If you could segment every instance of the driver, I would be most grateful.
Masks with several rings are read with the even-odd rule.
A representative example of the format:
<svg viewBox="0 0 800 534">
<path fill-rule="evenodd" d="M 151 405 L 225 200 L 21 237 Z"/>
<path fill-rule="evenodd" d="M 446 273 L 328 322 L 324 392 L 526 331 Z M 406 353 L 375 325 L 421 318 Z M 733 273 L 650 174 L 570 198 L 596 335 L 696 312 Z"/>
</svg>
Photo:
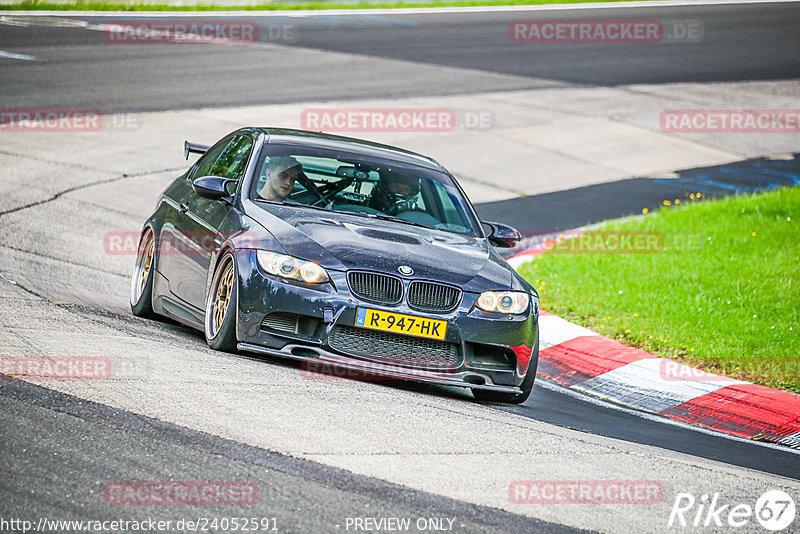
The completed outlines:
<svg viewBox="0 0 800 534">
<path fill-rule="evenodd" d="M 301 163 L 291 156 L 273 156 L 269 158 L 262 180 L 264 185 L 259 184 L 258 193 L 263 199 L 280 201 L 284 200 L 292 190 L 298 176 L 303 170 Z"/>
<path fill-rule="evenodd" d="M 369 206 L 389 215 L 393 215 L 405 211 L 412 211 L 417 209 L 416 203 L 418 194 L 420 190 L 419 179 L 406 175 L 390 171 L 382 173 L 370 196 Z"/>
</svg>

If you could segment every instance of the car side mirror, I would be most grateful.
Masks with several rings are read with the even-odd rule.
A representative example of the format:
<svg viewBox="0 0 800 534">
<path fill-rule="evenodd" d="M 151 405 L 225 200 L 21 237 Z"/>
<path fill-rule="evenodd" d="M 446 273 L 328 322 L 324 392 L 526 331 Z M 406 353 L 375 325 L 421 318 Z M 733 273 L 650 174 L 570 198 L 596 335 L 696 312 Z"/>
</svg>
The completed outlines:
<svg viewBox="0 0 800 534">
<path fill-rule="evenodd" d="M 236 180 L 215 176 L 206 176 L 198 178 L 193 181 L 192 187 L 196 194 L 204 198 L 215 200 L 220 200 L 232 196 L 228 189 L 230 183 L 236 183 Z"/>
<path fill-rule="evenodd" d="M 487 237 L 495 246 L 506 248 L 511 248 L 517 245 L 521 241 L 522 236 L 518 230 L 510 226 L 494 222 L 484 222 L 484 224 L 489 227 L 490 231 Z"/>
</svg>

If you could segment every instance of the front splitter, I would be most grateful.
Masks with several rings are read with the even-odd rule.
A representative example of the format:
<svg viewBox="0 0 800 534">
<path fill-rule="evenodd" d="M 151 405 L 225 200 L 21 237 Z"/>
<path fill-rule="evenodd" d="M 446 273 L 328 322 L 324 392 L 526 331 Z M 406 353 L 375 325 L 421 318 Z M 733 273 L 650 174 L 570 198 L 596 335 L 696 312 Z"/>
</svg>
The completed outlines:
<svg viewBox="0 0 800 534">
<path fill-rule="evenodd" d="M 515 394 L 523 393 L 519 387 L 492 384 L 490 376 L 473 370 L 444 374 L 422 369 L 404 369 L 389 365 L 373 362 L 366 362 L 326 351 L 317 347 L 310 347 L 303 345 L 288 345 L 281 350 L 267 348 L 259 345 L 248 343 L 237 343 L 237 349 L 246 351 L 311 363 L 329 365 L 338 369 L 343 369 L 360 373 L 352 378 L 368 380 L 372 377 L 379 377 L 430 383 Z M 482 381 L 484 383 L 473 383 L 472 381 Z"/>
</svg>

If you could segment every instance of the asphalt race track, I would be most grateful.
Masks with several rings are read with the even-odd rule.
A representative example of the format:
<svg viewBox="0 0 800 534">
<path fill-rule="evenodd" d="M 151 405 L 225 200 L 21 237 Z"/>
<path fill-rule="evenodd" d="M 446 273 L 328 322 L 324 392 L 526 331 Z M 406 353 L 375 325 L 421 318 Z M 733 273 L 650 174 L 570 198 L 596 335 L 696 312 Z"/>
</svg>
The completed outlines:
<svg viewBox="0 0 800 534">
<path fill-rule="evenodd" d="M 476 209 L 483 220 L 500 220 L 515 227 L 525 234 L 544 234 L 577 228 L 606 220 L 640 214 L 643 208 L 653 211 L 660 208 L 663 198 L 685 198 L 694 193 L 700 192 L 710 198 L 770 190 L 780 187 L 800 185 L 800 154 L 795 154 L 792 160 L 773 160 L 762 158 L 703 168 L 678 170 L 673 178 L 651 178 L 641 177 L 593 185 L 561 191 L 479 204 Z M 531 217 L 530 213 L 536 213 L 537 217 Z"/>
<path fill-rule="evenodd" d="M 507 36 L 510 21 L 534 17 L 523 12 L 425 15 L 379 15 L 234 17 L 257 22 L 262 46 L 234 50 L 196 45 L 92 46 L 105 43 L 103 32 L 63 26 L 63 20 L 35 20 L 2 25 L 0 47 L 39 57 L 41 62 L 5 61 L 0 90 L 4 104 L 19 106 L 100 108 L 104 113 L 378 97 L 429 96 L 556 86 L 792 79 L 800 76 L 800 58 L 790 51 L 800 49 L 800 9 L 793 3 L 640 9 L 582 10 L 570 13 L 569 18 L 667 19 L 702 23 L 703 39 L 700 43 L 656 43 L 644 45 L 565 45 L 513 43 Z M 534 12 L 538 19 L 568 18 L 564 11 Z M 314 50 L 349 54 L 320 61 Z M 95 22 L 129 20 L 122 16 L 103 19 L 79 17 L 82 21 Z M 273 44 L 290 47 L 279 54 L 263 54 Z M 380 58 L 383 62 L 365 61 L 365 57 Z"/>
<path fill-rule="evenodd" d="M 692 84 L 699 103 L 704 85 L 759 82 L 768 96 L 786 97 L 785 85 L 800 77 L 800 3 L 741 4 L 731 5 L 471 13 L 233 16 L 257 22 L 264 40 L 245 46 L 172 45 L 154 44 L 115 46 L 105 41 L 102 23 L 127 17 L 0 14 L 0 108 L 77 108 L 141 119 L 135 128 L 87 133 L 0 133 L 0 356 L 104 356 L 120 371 L 107 381 L 0 381 L 0 519 L 181 519 L 242 516 L 272 518 L 282 532 L 342 532 L 356 530 L 353 518 L 440 519 L 455 532 L 664 532 L 676 494 L 719 495 L 726 503 L 754 503 L 765 490 L 780 488 L 800 498 L 800 454 L 795 450 L 744 441 L 650 418 L 574 394 L 552 384 L 538 383 L 526 404 L 514 407 L 476 404 L 468 392 L 453 388 L 391 382 L 380 383 L 311 377 L 292 362 L 210 351 L 198 331 L 132 317 L 127 302 L 132 255 L 108 252 L 107 232 L 126 231 L 136 235 L 162 189 L 186 167 L 181 152 L 183 138 L 207 143 L 256 116 L 260 121 L 282 107 L 249 108 L 331 101 L 386 102 L 402 98 L 423 98 L 432 107 L 442 98 L 527 91 L 607 90 L 621 84 Z M 478 211 L 533 232 L 567 229 L 659 204 L 661 178 L 631 176 L 628 182 L 605 180 L 584 187 L 557 191 L 483 204 Z M 510 21 L 535 17 L 551 19 L 611 18 L 675 20 L 702 25 L 702 42 L 631 45 L 525 45 L 507 39 Z M 105 484 L 116 481 L 210 481 L 246 481 L 259 487 L 258 503 L 246 506 L 116 506 L 104 499 Z M 644 505 L 534 505 L 511 502 L 508 486 L 518 480 L 578 480 L 659 481 L 664 498 Z M 700 175 L 748 166 L 745 161 L 681 172 L 687 192 L 703 186 Z M 729 533 L 730 527 L 701 529 Z"/>
<path fill-rule="evenodd" d="M 347 517 L 361 517 L 367 509 L 373 515 L 384 517 L 458 518 L 457 529 L 463 532 L 575 532 L 573 529 L 407 489 L 395 485 L 306 461 L 295 459 L 85 401 L 22 382 L 8 380 L 0 389 L 0 404 L 5 415 L 0 423 L 3 451 L 19 460 L 25 460 L 11 451 L 24 452 L 26 457 L 36 456 L 37 461 L 26 469 L 26 476 L 37 483 L 29 486 L 15 476 L 19 468 L 8 466 L 6 482 L 0 488 L 4 505 L 3 516 L 63 518 L 69 512 L 71 519 L 113 520 L 121 516 L 116 510 L 93 497 L 104 494 L 102 479 L 128 480 L 132 475 L 138 480 L 247 480 L 258 485 L 259 498 L 256 506 L 232 507 L 231 516 L 270 517 L 281 530 L 300 532 L 325 531 L 339 524 L 345 526 Z M 156 505 L 138 511 L 137 516 L 169 521 L 172 516 Z M 192 507 L 193 517 L 213 517 L 218 514 L 217 506 Z M 76 487 L 92 488 L 94 494 L 74 491 Z M 71 514 L 77 505 L 82 510 L 79 517 Z M 80 445 L 65 448 L 64 443 Z M 31 494 L 19 491 L 24 486 Z"/>
</svg>

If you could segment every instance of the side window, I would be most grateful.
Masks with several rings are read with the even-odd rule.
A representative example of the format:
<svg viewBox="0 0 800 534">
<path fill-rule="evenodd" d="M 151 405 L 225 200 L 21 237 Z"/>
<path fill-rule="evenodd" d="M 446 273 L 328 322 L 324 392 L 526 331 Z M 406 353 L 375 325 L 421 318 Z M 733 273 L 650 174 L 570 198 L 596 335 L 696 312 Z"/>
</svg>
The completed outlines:
<svg viewBox="0 0 800 534">
<path fill-rule="evenodd" d="M 205 176 L 211 175 L 211 170 L 220 154 L 227 145 L 226 143 L 221 143 L 213 147 L 198 160 L 194 173 L 191 174 L 191 179 L 199 178 Z"/>
<path fill-rule="evenodd" d="M 224 149 L 216 161 L 209 174 L 214 176 L 218 176 L 236 180 L 241 180 L 248 162 L 253 143 L 252 139 L 248 136 L 236 136 Z"/>
</svg>

